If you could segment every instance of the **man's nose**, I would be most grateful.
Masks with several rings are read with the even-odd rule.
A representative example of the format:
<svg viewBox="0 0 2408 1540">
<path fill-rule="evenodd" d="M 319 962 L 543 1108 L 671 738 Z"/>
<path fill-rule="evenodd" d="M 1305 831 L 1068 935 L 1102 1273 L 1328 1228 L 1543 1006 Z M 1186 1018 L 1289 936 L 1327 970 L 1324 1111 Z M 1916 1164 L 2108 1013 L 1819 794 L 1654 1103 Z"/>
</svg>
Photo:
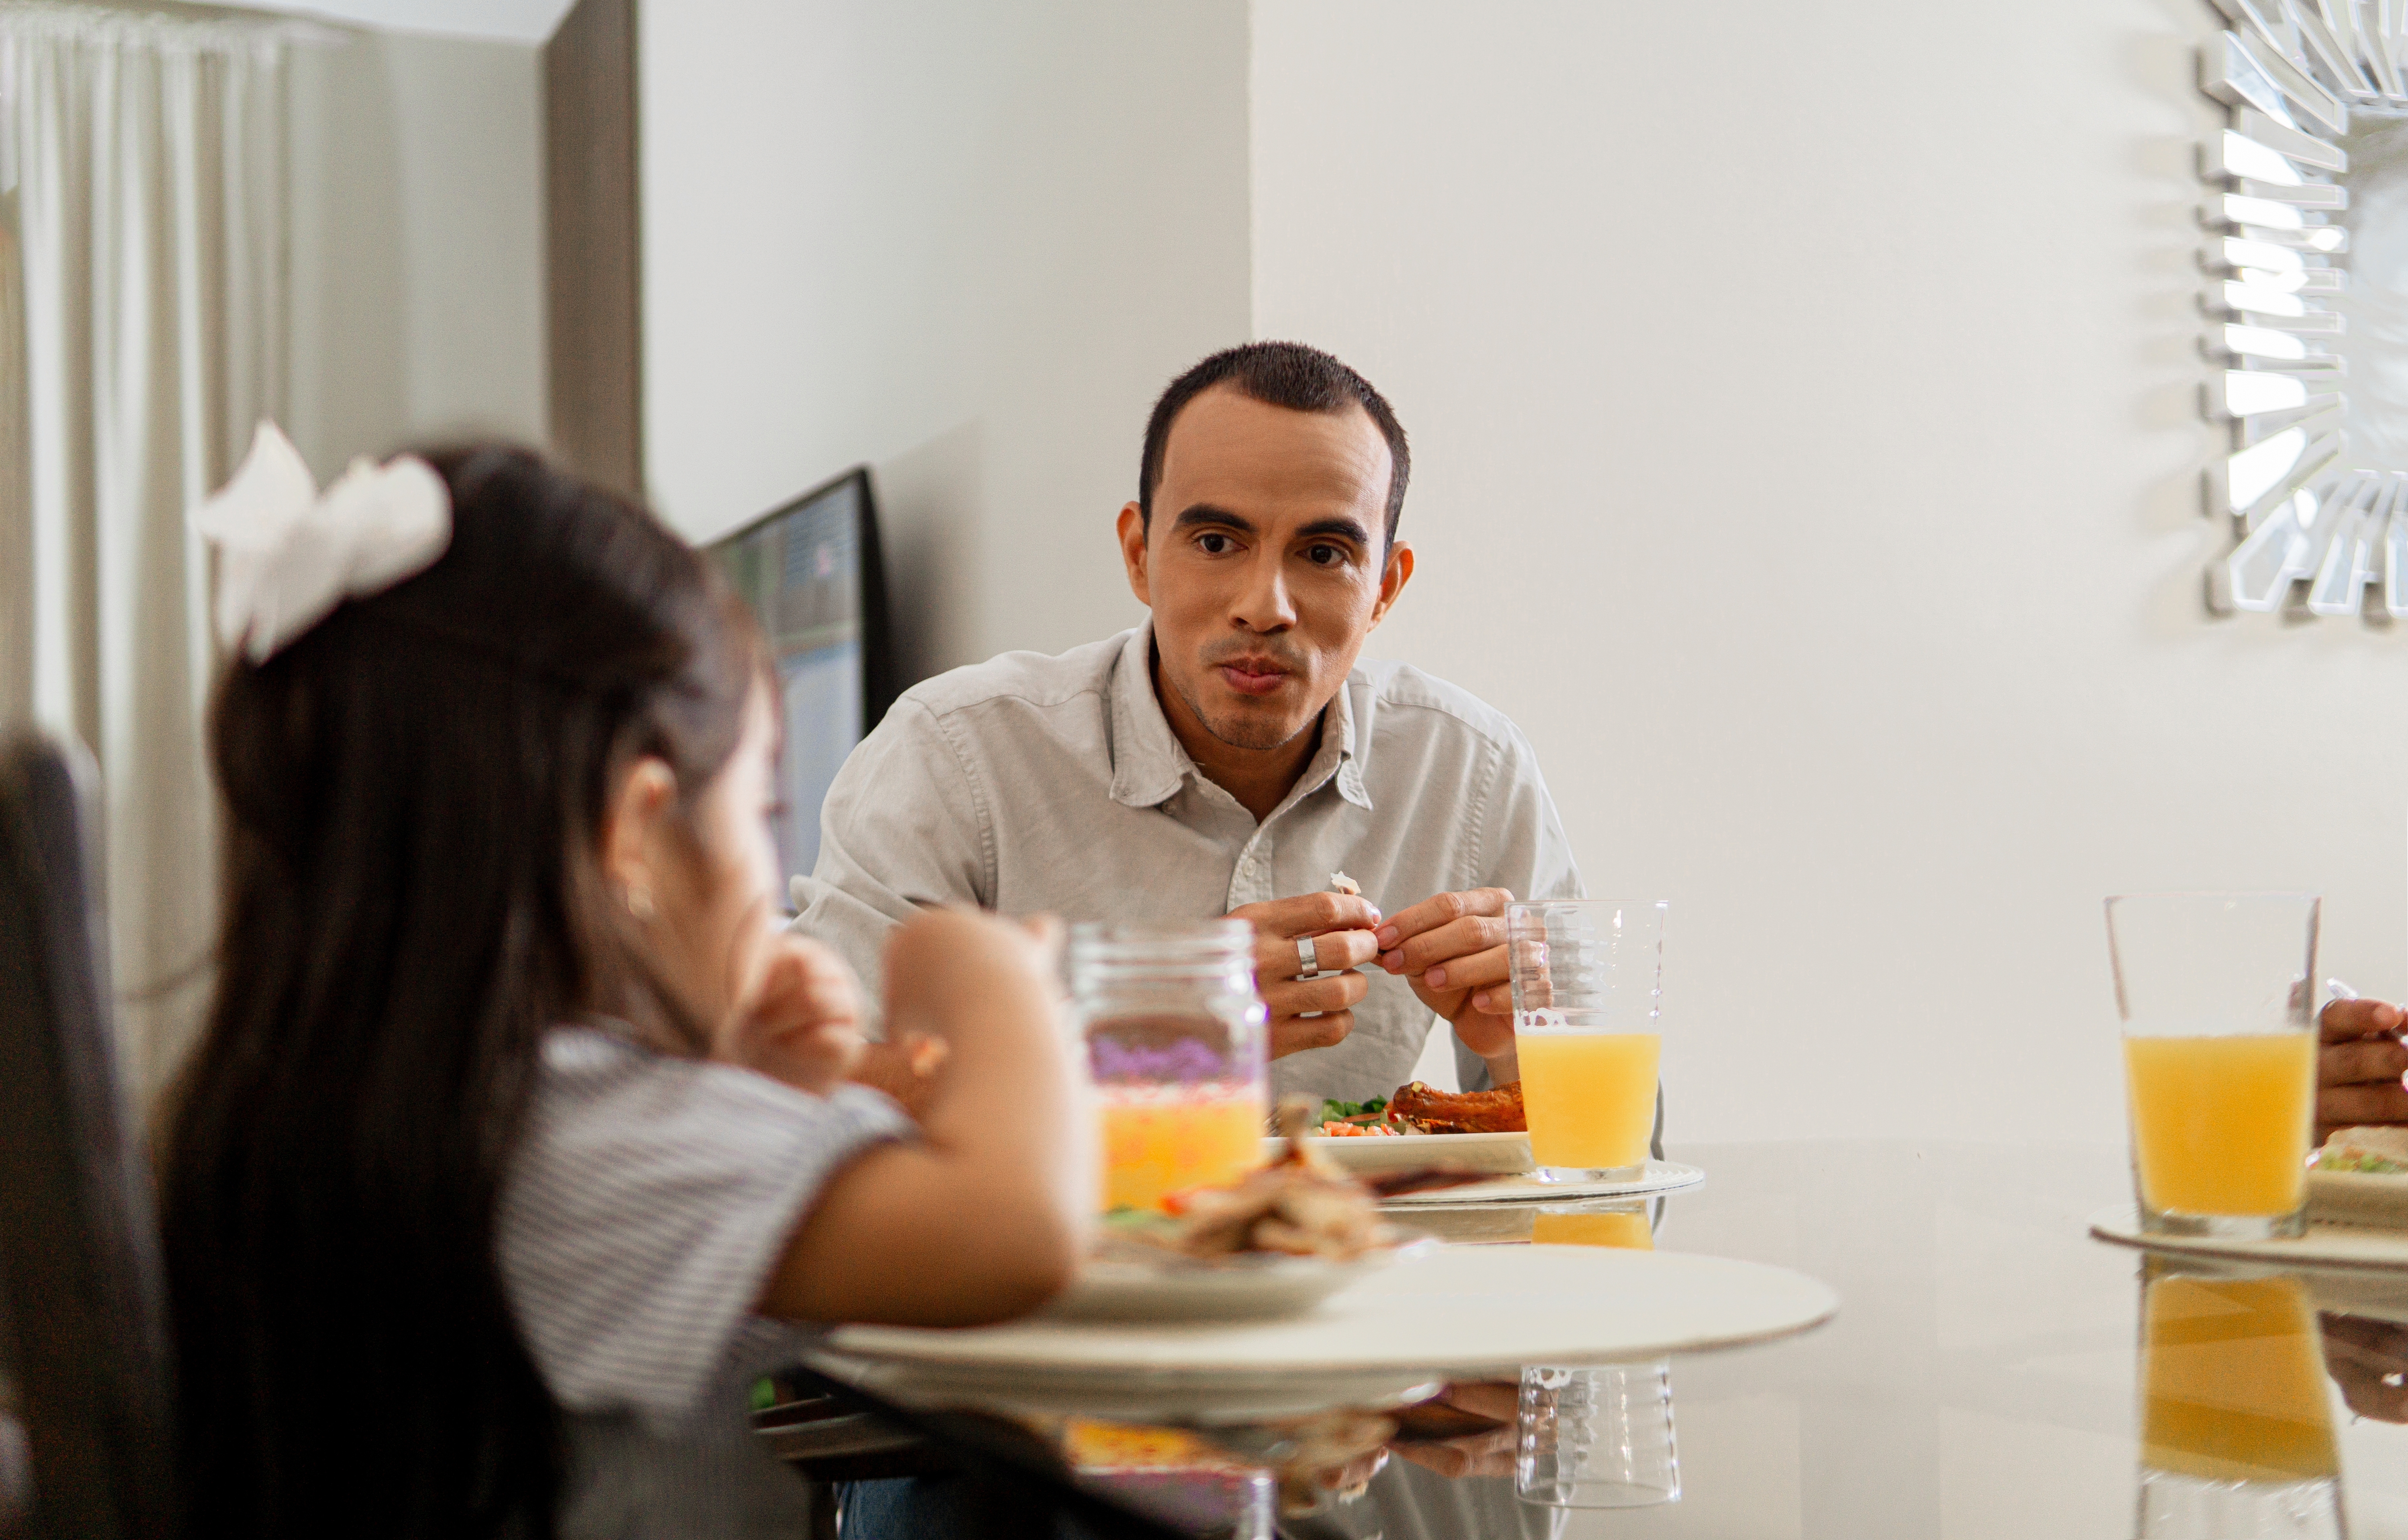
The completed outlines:
<svg viewBox="0 0 2408 1540">
<path fill-rule="evenodd" d="M 1284 581 L 1283 563 L 1277 553 L 1266 551 L 1249 566 L 1245 586 L 1241 591 L 1233 619 L 1246 628 L 1257 632 L 1269 632 L 1292 627 L 1297 620 L 1288 584 Z"/>
</svg>

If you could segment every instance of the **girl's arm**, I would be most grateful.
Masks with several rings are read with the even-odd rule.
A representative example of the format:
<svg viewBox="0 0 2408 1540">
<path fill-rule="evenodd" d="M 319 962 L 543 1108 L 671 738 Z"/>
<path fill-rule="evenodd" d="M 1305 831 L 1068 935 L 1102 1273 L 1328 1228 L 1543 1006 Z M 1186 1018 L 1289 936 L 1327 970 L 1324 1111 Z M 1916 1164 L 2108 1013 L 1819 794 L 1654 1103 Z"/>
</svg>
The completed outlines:
<svg viewBox="0 0 2408 1540">
<path fill-rule="evenodd" d="M 877 1146 L 840 1170 L 818 1194 L 769 1277 L 759 1305 L 763 1313 L 803 1320 L 965 1326 L 1006 1319 L 1032 1309 L 1068 1284 L 1083 1254 L 1095 1207 L 1094 1130 L 1054 1009 L 1050 946 L 1019 928 L 985 916 L 933 911 L 900 928 L 885 959 L 890 1036 L 918 1029 L 944 1038 L 952 1048 L 940 1088 L 924 1116 L 920 1142 Z"/>
</svg>

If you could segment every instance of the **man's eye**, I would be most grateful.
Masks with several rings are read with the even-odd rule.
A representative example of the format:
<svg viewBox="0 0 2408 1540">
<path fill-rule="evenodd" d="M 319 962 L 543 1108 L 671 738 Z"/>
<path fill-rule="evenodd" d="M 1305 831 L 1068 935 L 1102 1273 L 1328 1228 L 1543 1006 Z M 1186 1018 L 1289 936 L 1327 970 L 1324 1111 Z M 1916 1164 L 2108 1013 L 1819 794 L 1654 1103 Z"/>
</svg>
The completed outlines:
<svg viewBox="0 0 2408 1540">
<path fill-rule="evenodd" d="M 1341 548 L 1326 545 L 1316 545 L 1307 550 L 1307 557 L 1316 564 L 1326 566 L 1339 564 L 1344 561 L 1346 553 Z"/>
<path fill-rule="evenodd" d="M 1226 534 L 1208 533 L 1198 537 L 1199 548 L 1207 554 L 1216 555 L 1225 553 L 1233 549 L 1233 543 Z"/>
</svg>

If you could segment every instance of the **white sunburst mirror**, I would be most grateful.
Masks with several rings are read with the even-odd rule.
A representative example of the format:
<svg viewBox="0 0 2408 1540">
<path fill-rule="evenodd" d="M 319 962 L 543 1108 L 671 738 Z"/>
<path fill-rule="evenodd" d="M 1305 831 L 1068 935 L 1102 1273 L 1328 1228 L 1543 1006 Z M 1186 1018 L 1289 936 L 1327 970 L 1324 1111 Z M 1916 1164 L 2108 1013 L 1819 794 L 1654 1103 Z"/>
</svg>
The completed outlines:
<svg viewBox="0 0 2408 1540">
<path fill-rule="evenodd" d="M 2233 520 L 2237 543 L 2210 571 L 2210 605 L 2220 610 L 2274 611 L 2303 606 L 2315 615 L 2408 620 L 2408 0 L 2214 0 L 2232 25 L 2201 50 L 2200 89 L 2229 109 L 2229 125 L 2203 146 L 2207 349 L 2219 367 L 2204 392 L 2207 417 L 2230 428 L 2230 450 L 2212 463 L 2206 480 L 2210 516 Z"/>
</svg>

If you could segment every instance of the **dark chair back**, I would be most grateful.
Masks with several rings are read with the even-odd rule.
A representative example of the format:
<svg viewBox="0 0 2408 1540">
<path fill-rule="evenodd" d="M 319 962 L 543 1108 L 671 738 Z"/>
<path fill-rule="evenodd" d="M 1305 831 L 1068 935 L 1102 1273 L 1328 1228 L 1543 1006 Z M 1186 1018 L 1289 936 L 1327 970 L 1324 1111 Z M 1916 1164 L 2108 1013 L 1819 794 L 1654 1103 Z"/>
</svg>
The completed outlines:
<svg viewBox="0 0 2408 1540">
<path fill-rule="evenodd" d="M 0 1362 L 12 1378 L 30 1465 L 32 1501 L 21 1532 L 28 1536 L 114 1540 L 169 1535 L 173 1531 L 173 1398 L 162 1279 L 148 1171 L 130 1130 L 115 1066 L 114 1020 L 97 884 L 98 846 L 90 793 L 96 778 L 81 751 L 22 730 L 0 742 Z"/>
</svg>

